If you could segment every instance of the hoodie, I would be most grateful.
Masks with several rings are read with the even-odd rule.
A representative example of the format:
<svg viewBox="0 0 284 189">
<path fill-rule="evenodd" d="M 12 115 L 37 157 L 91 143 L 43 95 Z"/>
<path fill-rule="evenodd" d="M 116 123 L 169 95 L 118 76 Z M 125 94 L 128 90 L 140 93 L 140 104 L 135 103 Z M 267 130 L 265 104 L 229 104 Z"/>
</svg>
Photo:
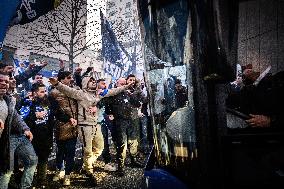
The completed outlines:
<svg viewBox="0 0 284 189">
<path fill-rule="evenodd" d="M 114 96 L 126 90 L 128 86 L 125 86 L 113 89 L 109 89 L 102 97 L 101 95 L 97 96 L 97 91 L 88 89 L 88 82 L 89 84 L 90 77 L 85 77 L 82 81 L 82 90 L 77 90 L 67 86 L 59 82 L 57 86 L 56 87 L 59 91 L 65 94 L 69 97 L 77 100 L 78 104 L 78 123 L 80 126 L 89 125 L 96 125 L 98 121 L 99 111 L 93 114 L 88 111 L 90 107 L 96 106 L 99 101 L 103 98 L 107 97 Z"/>
</svg>

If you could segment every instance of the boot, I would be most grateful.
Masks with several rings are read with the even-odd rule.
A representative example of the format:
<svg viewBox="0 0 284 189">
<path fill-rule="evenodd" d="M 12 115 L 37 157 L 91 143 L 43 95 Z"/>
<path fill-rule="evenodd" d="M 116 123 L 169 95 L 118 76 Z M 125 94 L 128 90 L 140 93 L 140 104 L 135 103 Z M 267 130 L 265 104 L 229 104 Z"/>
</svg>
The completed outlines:
<svg viewBox="0 0 284 189">
<path fill-rule="evenodd" d="M 39 163 L 37 167 L 38 171 L 37 169 L 36 183 L 37 187 L 41 188 L 45 188 L 47 184 L 46 178 L 47 170 L 47 163 L 45 162 L 43 163 Z"/>
<path fill-rule="evenodd" d="M 59 170 L 57 170 L 53 178 L 53 181 L 58 181 L 63 179 L 65 175 L 65 170 L 61 171 Z"/>
<path fill-rule="evenodd" d="M 70 175 L 65 175 L 63 179 L 63 186 L 70 186 L 71 182 L 70 179 Z"/>
</svg>

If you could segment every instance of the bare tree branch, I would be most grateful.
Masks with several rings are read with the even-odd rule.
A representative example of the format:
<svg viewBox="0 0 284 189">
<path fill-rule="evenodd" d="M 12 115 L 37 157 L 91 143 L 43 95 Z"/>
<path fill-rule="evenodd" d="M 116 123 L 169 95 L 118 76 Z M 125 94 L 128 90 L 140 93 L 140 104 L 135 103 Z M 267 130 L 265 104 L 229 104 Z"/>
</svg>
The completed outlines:
<svg viewBox="0 0 284 189">
<path fill-rule="evenodd" d="M 87 0 L 64 0 L 62 4 L 53 11 L 46 15 L 41 18 L 42 20 L 36 25 L 31 25 L 33 33 L 31 41 L 33 41 L 36 50 L 39 51 L 44 50 L 45 52 L 52 53 L 60 54 L 68 56 L 70 64 L 72 64 L 75 58 L 81 54 L 87 49 L 91 46 L 98 43 L 91 42 L 95 36 L 95 35 L 87 39 L 86 38 L 86 30 L 87 24 L 100 24 L 99 22 L 87 23 L 87 14 L 91 10 L 87 10 Z M 96 9 L 92 9 L 93 11 Z"/>
</svg>

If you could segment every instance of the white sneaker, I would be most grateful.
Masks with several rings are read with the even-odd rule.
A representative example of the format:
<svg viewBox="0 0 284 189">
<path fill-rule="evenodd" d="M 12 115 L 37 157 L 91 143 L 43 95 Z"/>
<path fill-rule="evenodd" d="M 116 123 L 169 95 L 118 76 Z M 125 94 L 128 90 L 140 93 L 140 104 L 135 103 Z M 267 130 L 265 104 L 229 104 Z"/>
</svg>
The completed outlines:
<svg viewBox="0 0 284 189">
<path fill-rule="evenodd" d="M 116 165 L 111 165 L 113 164 L 109 163 L 105 165 L 104 168 L 105 171 L 115 172 L 117 169 Z"/>
<path fill-rule="evenodd" d="M 61 171 L 56 171 L 56 173 L 54 177 L 53 176 L 53 181 L 58 181 L 64 178 L 65 174 L 65 170 Z"/>
<path fill-rule="evenodd" d="M 65 175 L 63 181 L 63 185 L 65 186 L 69 186 L 70 184 L 70 175 Z"/>
</svg>

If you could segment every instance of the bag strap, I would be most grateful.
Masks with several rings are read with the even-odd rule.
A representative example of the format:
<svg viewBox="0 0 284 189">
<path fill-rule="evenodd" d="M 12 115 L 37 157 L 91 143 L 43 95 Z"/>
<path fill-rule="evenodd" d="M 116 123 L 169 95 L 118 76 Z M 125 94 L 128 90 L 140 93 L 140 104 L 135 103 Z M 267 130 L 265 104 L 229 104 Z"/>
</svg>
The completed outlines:
<svg viewBox="0 0 284 189">
<path fill-rule="evenodd" d="M 71 109 L 72 117 L 76 119 L 76 115 L 75 117 L 74 114 L 71 104 L 70 99 L 71 98 L 67 97 L 70 109 Z"/>
<path fill-rule="evenodd" d="M 87 109 L 83 108 L 83 115 L 85 121 L 86 119 L 86 110 Z"/>
</svg>

